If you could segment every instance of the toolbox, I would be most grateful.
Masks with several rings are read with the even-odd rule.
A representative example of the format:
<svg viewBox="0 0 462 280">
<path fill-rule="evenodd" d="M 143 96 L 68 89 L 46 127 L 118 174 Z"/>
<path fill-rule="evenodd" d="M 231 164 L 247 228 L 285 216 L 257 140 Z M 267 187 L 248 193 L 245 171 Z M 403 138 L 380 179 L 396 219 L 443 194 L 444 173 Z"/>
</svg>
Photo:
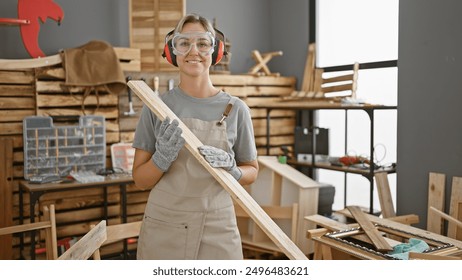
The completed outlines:
<svg viewBox="0 0 462 280">
<path fill-rule="evenodd" d="M 76 172 L 92 171 L 96 172 L 105 168 L 106 162 L 106 151 L 105 118 L 101 116 L 88 115 L 80 117 L 78 125 L 72 126 L 54 126 L 52 117 L 31 116 L 24 118 L 23 123 L 24 159 L 24 178 L 27 179 L 41 177 L 43 178 L 56 176 L 63 177 L 68 176 L 71 171 Z"/>
</svg>

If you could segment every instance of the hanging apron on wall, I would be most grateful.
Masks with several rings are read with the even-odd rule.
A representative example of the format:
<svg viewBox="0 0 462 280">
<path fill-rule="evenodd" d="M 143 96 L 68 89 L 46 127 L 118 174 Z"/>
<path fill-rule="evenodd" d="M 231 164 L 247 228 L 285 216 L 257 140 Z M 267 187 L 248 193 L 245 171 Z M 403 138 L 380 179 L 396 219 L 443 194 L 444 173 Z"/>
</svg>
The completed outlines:
<svg viewBox="0 0 462 280">
<path fill-rule="evenodd" d="M 178 157 L 151 192 L 146 207 L 145 214 L 138 242 L 137 259 L 243 259 L 242 250 L 232 199 L 226 191 L 197 160 L 187 149 L 182 149 Z M 205 145 L 209 145 L 229 151 L 226 129 L 226 121 L 221 125 L 217 125 L 217 121 L 208 122 L 196 119 L 181 119 L 186 125 Z"/>
</svg>

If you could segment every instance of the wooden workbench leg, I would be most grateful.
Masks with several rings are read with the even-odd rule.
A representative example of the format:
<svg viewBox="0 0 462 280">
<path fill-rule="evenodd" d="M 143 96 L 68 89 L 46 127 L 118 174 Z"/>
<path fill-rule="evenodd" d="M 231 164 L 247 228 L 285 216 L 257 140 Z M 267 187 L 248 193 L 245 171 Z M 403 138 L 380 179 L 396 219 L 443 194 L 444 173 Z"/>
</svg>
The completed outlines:
<svg viewBox="0 0 462 280">
<path fill-rule="evenodd" d="M 323 257 L 322 252 L 322 247 L 323 245 L 317 242 L 314 242 L 314 252 L 313 259 L 316 260 L 322 260 Z"/>
<path fill-rule="evenodd" d="M 321 247 L 323 260 L 331 260 L 333 259 L 332 255 L 332 251 L 331 247 L 323 244 L 321 244 Z"/>
</svg>

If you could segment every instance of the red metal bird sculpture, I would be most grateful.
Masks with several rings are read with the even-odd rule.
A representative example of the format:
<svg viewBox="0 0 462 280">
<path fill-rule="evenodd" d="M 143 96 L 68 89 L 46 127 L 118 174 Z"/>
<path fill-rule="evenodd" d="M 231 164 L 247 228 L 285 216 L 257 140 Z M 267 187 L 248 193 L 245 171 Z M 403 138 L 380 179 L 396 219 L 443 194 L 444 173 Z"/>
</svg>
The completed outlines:
<svg viewBox="0 0 462 280">
<path fill-rule="evenodd" d="M 25 47 L 27 51 L 33 58 L 44 57 L 46 56 L 40 48 L 38 42 L 40 27 L 39 18 L 42 23 L 45 23 L 46 19 L 50 18 L 60 24 L 64 17 L 64 13 L 60 6 L 51 0 L 18 0 L 18 19 L 26 19 L 30 22 L 27 24 L 22 24 L 20 27 L 21 36 Z"/>
</svg>

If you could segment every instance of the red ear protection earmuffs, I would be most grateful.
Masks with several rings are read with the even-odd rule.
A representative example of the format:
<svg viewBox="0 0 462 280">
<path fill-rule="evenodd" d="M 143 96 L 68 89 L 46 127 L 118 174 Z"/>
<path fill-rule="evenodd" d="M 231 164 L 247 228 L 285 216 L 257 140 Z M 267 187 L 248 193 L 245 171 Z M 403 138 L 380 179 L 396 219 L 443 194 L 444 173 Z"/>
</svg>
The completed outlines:
<svg viewBox="0 0 462 280">
<path fill-rule="evenodd" d="M 224 55 L 227 55 L 224 42 L 225 42 L 225 37 L 223 33 L 217 29 L 215 29 L 216 34 L 220 34 L 223 39 L 221 40 L 216 37 L 215 36 L 215 41 L 214 50 L 212 54 L 212 65 L 215 65 L 220 62 Z M 162 54 L 163 57 L 166 58 L 169 63 L 177 67 L 178 67 L 177 61 L 176 60 L 176 56 L 173 52 L 172 43 L 172 38 L 171 38 L 174 32 L 174 30 L 172 30 L 166 35 L 165 39 L 165 43 L 164 50 Z"/>
</svg>

